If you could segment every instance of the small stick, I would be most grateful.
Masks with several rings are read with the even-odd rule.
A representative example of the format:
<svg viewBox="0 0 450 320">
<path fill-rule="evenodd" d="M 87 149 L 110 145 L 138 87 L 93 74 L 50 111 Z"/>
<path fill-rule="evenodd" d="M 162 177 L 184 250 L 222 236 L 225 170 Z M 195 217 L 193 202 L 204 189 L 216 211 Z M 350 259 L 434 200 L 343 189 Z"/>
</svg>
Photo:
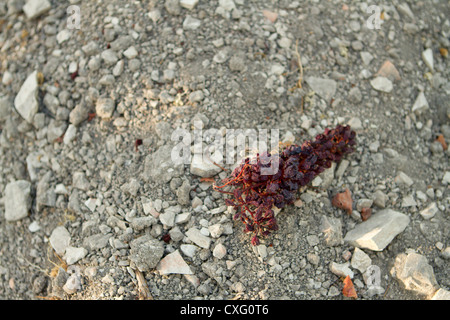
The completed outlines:
<svg viewBox="0 0 450 320">
<path fill-rule="evenodd" d="M 138 288 L 140 295 L 140 299 L 142 300 L 146 299 L 153 300 L 153 298 L 151 294 L 146 281 L 142 273 L 137 269 L 136 268 L 135 272 L 138 283 Z"/>
<path fill-rule="evenodd" d="M 302 88 L 303 74 L 303 69 L 301 61 L 301 57 L 299 52 L 298 49 L 298 38 L 296 41 L 296 52 L 298 64 L 299 65 L 300 77 L 297 83 L 297 87 L 300 88 Z"/>
</svg>

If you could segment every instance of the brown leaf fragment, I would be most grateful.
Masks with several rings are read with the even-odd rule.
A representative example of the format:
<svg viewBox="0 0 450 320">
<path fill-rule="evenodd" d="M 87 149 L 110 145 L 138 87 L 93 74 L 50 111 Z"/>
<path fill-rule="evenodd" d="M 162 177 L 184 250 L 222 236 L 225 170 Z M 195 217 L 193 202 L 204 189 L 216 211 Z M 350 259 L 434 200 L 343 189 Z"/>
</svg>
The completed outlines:
<svg viewBox="0 0 450 320">
<path fill-rule="evenodd" d="M 371 208 L 367 208 L 365 207 L 361 209 L 361 215 L 362 221 L 365 221 L 370 218 L 372 212 Z"/>
<path fill-rule="evenodd" d="M 342 193 L 340 193 L 336 194 L 332 201 L 332 205 L 338 208 L 346 210 L 349 215 L 352 213 L 352 206 L 353 202 L 351 197 L 351 193 L 349 189 L 348 188 Z"/>
<path fill-rule="evenodd" d="M 442 146 L 444 151 L 448 149 L 448 146 L 446 142 L 443 134 L 440 134 L 436 140 L 436 141 L 440 142 Z"/>
<path fill-rule="evenodd" d="M 342 291 L 343 295 L 346 297 L 353 298 L 357 299 L 357 294 L 352 281 L 351 280 L 349 275 L 347 275 L 343 282 L 344 283 L 344 287 Z"/>
</svg>

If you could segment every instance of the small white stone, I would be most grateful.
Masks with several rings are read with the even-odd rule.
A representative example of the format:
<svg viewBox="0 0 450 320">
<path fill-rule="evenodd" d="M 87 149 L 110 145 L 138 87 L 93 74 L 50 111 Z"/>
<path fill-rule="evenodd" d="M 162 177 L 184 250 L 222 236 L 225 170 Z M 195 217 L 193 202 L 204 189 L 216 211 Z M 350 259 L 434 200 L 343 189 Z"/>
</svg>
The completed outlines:
<svg viewBox="0 0 450 320">
<path fill-rule="evenodd" d="M 196 30 L 201 25 L 201 21 L 189 15 L 187 15 L 183 23 L 183 29 L 188 30 Z"/>
<path fill-rule="evenodd" d="M 68 265 L 74 264 L 85 257 L 87 255 L 88 251 L 84 248 L 82 247 L 78 248 L 70 246 L 68 246 L 65 251 L 65 260 Z"/>
<path fill-rule="evenodd" d="M 335 262 L 331 262 L 330 265 L 330 270 L 332 273 L 343 277 L 350 276 L 350 277 L 352 280 L 354 276 L 354 272 L 349 268 L 350 264 L 350 262 L 342 263 L 344 264 L 339 264 Z"/>
<path fill-rule="evenodd" d="M 38 72 L 35 71 L 29 75 L 23 84 L 14 100 L 14 105 L 19 114 L 29 123 L 33 123 L 33 119 L 39 108 L 39 104 L 37 98 L 38 86 L 37 76 Z"/>
<path fill-rule="evenodd" d="M 71 35 L 71 31 L 67 29 L 63 29 L 58 33 L 56 37 L 58 44 L 60 44 L 70 39 Z"/>
<path fill-rule="evenodd" d="M 184 255 L 185 255 L 191 258 L 194 258 L 196 252 L 198 248 L 197 246 L 190 244 L 182 244 L 180 247 L 180 248 Z"/>
<path fill-rule="evenodd" d="M 420 92 L 416 99 L 414 104 L 412 108 L 412 111 L 418 115 L 427 110 L 428 108 L 429 110 L 429 105 L 427 100 L 423 92 Z"/>
<path fill-rule="evenodd" d="M 63 140 L 64 144 L 67 145 L 75 139 L 77 132 L 77 127 L 70 123 L 65 133 Z"/>
<path fill-rule="evenodd" d="M 194 227 L 192 227 L 185 233 L 188 238 L 197 245 L 203 248 L 208 249 L 209 249 L 210 244 L 212 240 L 208 237 L 202 234 L 199 230 Z"/>
<path fill-rule="evenodd" d="M 220 259 L 224 258 L 227 252 L 226 248 L 223 244 L 219 243 L 220 244 L 216 245 L 213 251 L 213 256 L 219 259 Z"/>
<path fill-rule="evenodd" d="M 420 212 L 420 215 L 426 220 L 428 220 L 434 217 L 435 215 L 439 210 L 436 203 L 434 202 L 433 202 L 426 208 Z"/>
<path fill-rule="evenodd" d="M 370 257 L 362 250 L 356 247 L 352 256 L 351 263 L 352 268 L 359 270 L 362 274 L 364 274 L 369 266 L 373 263 Z"/>
<path fill-rule="evenodd" d="M 50 243 L 53 248 L 58 255 L 63 256 L 67 247 L 69 247 L 70 242 L 71 238 L 70 234 L 65 227 L 61 226 L 54 228 L 50 237 Z"/>
<path fill-rule="evenodd" d="M 129 47 L 127 50 L 126 49 L 123 53 L 124 56 L 129 59 L 133 59 L 137 57 L 138 53 L 135 47 L 133 46 Z"/>
<path fill-rule="evenodd" d="M 28 19 L 33 19 L 43 14 L 51 9 L 51 3 L 47 0 L 28 0 L 22 8 L 23 11 Z"/>
<path fill-rule="evenodd" d="M 180 0 L 180 6 L 189 10 L 195 9 L 194 8 L 197 4 L 199 0 Z"/>
<path fill-rule="evenodd" d="M 389 93 L 393 90 L 393 86 L 392 82 L 388 78 L 380 76 L 379 76 L 374 79 L 370 81 L 371 86 L 376 90 L 379 91 L 387 93 Z"/>
<path fill-rule="evenodd" d="M 450 184 L 450 171 L 446 171 L 444 175 L 442 180 L 442 184 L 446 185 Z"/>
<path fill-rule="evenodd" d="M 33 233 L 39 231 L 41 228 L 38 223 L 37 221 L 32 221 L 34 222 L 30 223 L 29 228 L 28 226 L 29 231 Z"/>
<path fill-rule="evenodd" d="M 31 203 L 32 199 L 30 195 L 31 193 L 31 183 L 25 180 L 19 180 L 11 182 L 6 185 L 4 193 L 5 213 L 5 217 L 6 221 L 17 221 L 26 217 L 31 207 Z"/>
<path fill-rule="evenodd" d="M 430 48 L 429 48 L 422 52 L 422 57 L 425 63 L 432 73 L 434 71 L 434 67 L 433 50 Z"/>
</svg>

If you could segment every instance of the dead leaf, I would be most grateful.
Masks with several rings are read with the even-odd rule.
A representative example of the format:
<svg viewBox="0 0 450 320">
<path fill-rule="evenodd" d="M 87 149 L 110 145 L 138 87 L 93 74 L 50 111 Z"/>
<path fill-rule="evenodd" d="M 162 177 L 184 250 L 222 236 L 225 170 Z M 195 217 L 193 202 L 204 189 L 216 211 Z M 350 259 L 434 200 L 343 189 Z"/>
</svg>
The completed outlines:
<svg viewBox="0 0 450 320">
<path fill-rule="evenodd" d="M 448 50 L 445 48 L 440 48 L 440 53 L 442 57 L 447 58 L 448 56 Z"/>
<path fill-rule="evenodd" d="M 351 193 L 349 189 L 347 188 L 343 193 L 339 193 L 334 197 L 332 201 L 332 205 L 338 208 L 346 210 L 349 215 L 352 213 L 352 206 L 353 202 L 351 197 Z"/>
<path fill-rule="evenodd" d="M 361 209 L 361 215 L 362 221 L 365 221 L 370 218 L 372 212 L 371 208 L 365 208 L 365 207 Z"/>
<path fill-rule="evenodd" d="M 448 149 L 448 146 L 443 135 L 444 134 L 440 134 L 436 140 L 436 141 L 440 142 L 442 146 L 444 151 Z"/>
<path fill-rule="evenodd" d="M 392 63 L 391 61 L 387 60 L 386 60 L 375 75 L 376 76 L 381 76 L 395 80 L 401 80 L 401 77 L 399 72 L 396 68 Z"/>
<path fill-rule="evenodd" d="M 352 281 L 351 280 L 349 275 L 347 275 L 343 282 L 344 283 L 344 287 L 342 291 L 343 295 L 346 297 L 353 298 L 357 299 L 357 294 Z"/>
<path fill-rule="evenodd" d="M 274 12 L 267 10 L 263 10 L 263 14 L 269 21 L 273 23 L 277 20 L 278 14 L 275 12 Z"/>
</svg>

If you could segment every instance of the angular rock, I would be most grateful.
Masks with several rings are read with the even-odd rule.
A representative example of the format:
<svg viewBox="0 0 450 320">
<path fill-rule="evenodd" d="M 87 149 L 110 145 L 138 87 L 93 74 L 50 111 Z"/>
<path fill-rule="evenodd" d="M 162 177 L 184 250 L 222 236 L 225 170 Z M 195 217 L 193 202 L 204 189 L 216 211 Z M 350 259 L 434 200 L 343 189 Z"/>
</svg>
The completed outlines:
<svg viewBox="0 0 450 320">
<path fill-rule="evenodd" d="M 397 184 L 402 185 L 409 187 L 414 184 L 414 181 L 408 176 L 404 173 L 403 172 L 399 172 L 399 173 L 395 179 L 394 180 Z"/>
<path fill-rule="evenodd" d="M 189 10 L 195 9 L 194 8 L 197 4 L 199 0 L 180 0 L 180 6 Z"/>
<path fill-rule="evenodd" d="M 166 210 L 164 213 L 159 215 L 160 222 L 165 226 L 169 227 L 173 227 L 175 223 L 175 218 L 176 214 L 174 211 L 170 210 Z"/>
<path fill-rule="evenodd" d="M 380 76 L 378 76 L 369 82 L 371 85 L 375 90 L 387 93 L 389 93 L 393 90 L 393 86 L 392 82 L 388 78 Z"/>
<path fill-rule="evenodd" d="M 196 30 L 201 25 L 201 21 L 198 19 L 194 18 L 190 15 L 189 16 L 188 14 L 183 22 L 183 29 L 188 30 Z"/>
<path fill-rule="evenodd" d="M 165 7 L 169 14 L 174 15 L 180 15 L 181 11 L 179 0 L 166 0 L 164 4 Z"/>
<path fill-rule="evenodd" d="M 38 91 L 38 86 L 39 88 L 37 77 L 38 72 L 35 71 L 29 75 L 21 87 L 14 101 L 14 105 L 17 111 L 28 123 L 32 123 L 33 119 L 39 108 L 39 104 L 37 99 Z"/>
<path fill-rule="evenodd" d="M 136 267 L 142 272 L 146 272 L 156 267 L 164 253 L 164 247 L 162 243 L 148 235 L 146 235 L 133 240 L 130 244 L 131 249 L 130 252 L 130 260 L 135 263 Z"/>
<path fill-rule="evenodd" d="M 323 78 L 313 77 L 308 77 L 306 80 L 307 84 L 311 87 L 311 89 L 315 92 L 327 102 L 328 102 L 333 98 L 336 91 L 336 87 L 337 85 L 335 80 Z"/>
<path fill-rule="evenodd" d="M 51 3 L 47 0 L 28 0 L 24 6 L 22 8 L 25 14 L 28 19 L 32 19 L 36 18 L 45 13 L 51 9 Z"/>
<path fill-rule="evenodd" d="M 145 160 L 144 166 L 143 179 L 146 181 L 150 181 L 155 182 L 159 184 L 164 184 L 169 182 L 173 177 L 181 174 L 184 169 L 184 165 L 180 165 L 176 164 L 172 161 L 171 154 L 173 147 L 167 144 L 162 146 L 155 152 L 148 155 Z"/>
<path fill-rule="evenodd" d="M 342 264 L 337 263 L 335 262 L 331 262 L 330 265 L 330 270 L 332 273 L 343 277 L 350 276 L 350 277 L 352 280 L 354 276 L 354 272 L 349 268 L 350 264 L 350 262 L 346 262 Z"/>
<path fill-rule="evenodd" d="M 439 210 L 435 201 L 426 208 L 420 212 L 420 215 L 426 220 L 428 220 L 434 217 L 435 215 Z"/>
<path fill-rule="evenodd" d="M 352 256 L 351 263 L 352 268 L 359 270 L 362 274 L 364 274 L 369 266 L 373 263 L 370 257 L 362 250 L 356 247 Z"/>
<path fill-rule="evenodd" d="M 423 92 L 421 91 L 417 97 L 414 104 L 411 111 L 418 115 L 429 109 L 429 105 L 427 100 Z"/>
<path fill-rule="evenodd" d="M 227 252 L 226 247 L 221 243 L 220 243 L 216 245 L 213 251 L 213 256 L 219 259 L 220 259 L 224 258 Z"/>
<path fill-rule="evenodd" d="M 427 258 L 414 252 L 406 252 L 398 255 L 395 260 L 395 264 L 390 273 L 397 278 L 405 287 L 407 289 L 423 295 L 430 296 L 436 292 L 439 287 L 434 274 L 433 268 L 428 263 Z"/>
<path fill-rule="evenodd" d="M 158 264 L 157 269 L 161 275 L 174 274 L 193 274 L 193 273 L 188 264 L 184 260 L 178 250 L 177 250 L 165 256 Z"/>
<path fill-rule="evenodd" d="M 429 48 L 422 52 L 422 57 L 425 63 L 432 73 L 434 70 L 434 65 L 433 52 L 432 48 Z"/>
<path fill-rule="evenodd" d="M 115 101 L 109 98 L 102 98 L 97 100 L 96 107 L 96 113 L 100 118 L 105 119 L 111 118 L 115 109 Z"/>
<path fill-rule="evenodd" d="M 146 228 L 150 227 L 156 223 L 156 219 L 152 216 L 147 216 L 149 217 L 138 217 L 131 220 L 131 226 L 134 230 L 139 231 L 141 231 L 145 229 Z"/>
<path fill-rule="evenodd" d="M 119 59 L 116 53 L 111 49 L 107 49 L 101 53 L 101 57 L 107 65 L 111 65 L 116 63 Z"/>
<path fill-rule="evenodd" d="M 101 233 L 97 234 L 96 234 L 84 239 L 83 243 L 84 247 L 86 247 L 91 250 L 97 250 L 102 249 L 107 246 L 109 242 L 109 238 L 111 238 L 112 234 L 110 233 L 105 234 Z"/>
<path fill-rule="evenodd" d="M 4 193 L 5 211 L 5 219 L 10 222 L 19 220 L 26 217 L 31 207 L 32 199 L 30 194 L 31 192 L 31 183 L 25 180 L 20 180 L 11 182 L 6 185 Z"/>
<path fill-rule="evenodd" d="M 211 177 L 219 173 L 222 169 L 214 164 L 201 154 L 194 154 L 192 157 L 191 161 L 190 170 L 191 174 L 196 175 L 202 177 Z M 219 164 L 219 162 L 214 160 L 214 155 L 210 160 L 214 161 Z"/>
<path fill-rule="evenodd" d="M 64 258 L 67 264 L 70 265 L 74 264 L 85 257 L 87 255 L 88 251 L 84 248 L 82 247 L 78 248 L 70 246 L 68 246 L 65 250 L 65 256 Z"/>
<path fill-rule="evenodd" d="M 324 214 L 321 219 L 321 230 L 324 234 L 324 240 L 327 246 L 340 246 L 343 242 L 342 229 L 342 225 L 341 220 L 333 217 L 329 217 Z"/>
<path fill-rule="evenodd" d="M 210 244 L 212 240 L 208 237 L 202 234 L 197 228 L 193 227 L 191 227 L 186 233 L 186 235 L 192 242 L 201 247 L 207 249 L 209 249 Z"/>
<path fill-rule="evenodd" d="M 178 203 L 181 205 L 189 206 L 191 204 L 190 197 L 190 193 L 191 187 L 189 182 L 186 178 L 186 180 L 184 180 L 182 184 L 178 189 L 176 192 L 178 200 Z"/>
<path fill-rule="evenodd" d="M 188 257 L 192 258 L 194 257 L 196 252 L 198 249 L 198 247 L 194 245 L 190 244 L 182 244 L 180 247 L 180 248 L 184 255 L 188 256 Z"/>
<path fill-rule="evenodd" d="M 123 52 L 123 54 L 124 56 L 129 59 L 133 59 L 137 57 L 138 53 L 138 52 L 134 46 L 132 46 Z"/>
<path fill-rule="evenodd" d="M 355 247 L 364 248 L 375 251 L 382 251 L 399 233 L 403 232 L 406 227 L 410 222 L 410 218 L 406 215 L 391 209 L 385 209 L 373 215 L 367 220 L 357 225 L 354 229 L 349 231 L 344 238 L 344 241 Z"/>
<path fill-rule="evenodd" d="M 41 179 L 37 185 L 36 192 L 36 208 L 38 212 L 40 211 L 43 206 L 52 207 L 54 207 L 56 203 L 56 194 L 53 188 L 50 188 L 50 187 L 49 183 L 52 176 L 52 172 L 48 171 Z"/>
<path fill-rule="evenodd" d="M 450 291 L 446 290 L 442 288 L 441 288 L 437 290 L 430 299 L 431 300 L 450 300 Z"/>
<path fill-rule="evenodd" d="M 86 106 L 85 104 L 81 103 L 82 104 L 77 104 L 74 109 L 70 112 L 69 117 L 69 122 L 75 126 L 77 126 L 84 121 L 89 118 L 89 110 Z"/>
<path fill-rule="evenodd" d="M 67 247 L 69 247 L 70 242 L 71 238 L 70 234 L 66 228 L 62 226 L 58 226 L 60 227 L 57 227 L 53 230 L 49 240 L 50 243 L 53 248 L 58 255 L 63 256 Z"/>
<path fill-rule="evenodd" d="M 378 190 L 372 195 L 373 203 L 373 204 L 381 208 L 385 208 L 386 202 L 388 200 L 388 196 L 380 190 Z"/>
<path fill-rule="evenodd" d="M 85 175 L 83 172 L 74 172 L 72 178 L 73 179 L 72 186 L 75 188 L 85 191 L 89 190 L 90 186 L 90 184 Z"/>
</svg>

